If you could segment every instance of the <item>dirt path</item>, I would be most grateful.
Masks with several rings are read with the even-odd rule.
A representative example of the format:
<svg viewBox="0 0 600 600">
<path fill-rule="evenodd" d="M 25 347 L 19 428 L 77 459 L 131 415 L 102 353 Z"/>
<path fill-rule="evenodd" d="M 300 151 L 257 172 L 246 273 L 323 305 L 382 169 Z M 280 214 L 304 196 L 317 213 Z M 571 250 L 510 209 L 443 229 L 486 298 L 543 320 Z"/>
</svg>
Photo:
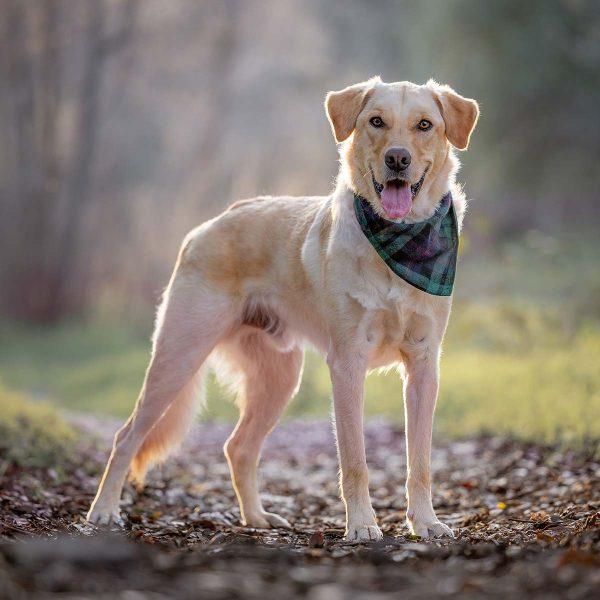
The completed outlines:
<svg viewBox="0 0 600 600">
<path fill-rule="evenodd" d="M 125 533 L 98 533 L 81 519 L 91 500 L 114 423 L 83 418 L 79 424 L 101 435 L 99 447 L 83 446 L 70 472 L 6 470 L 0 484 L 0 597 L 19 598 L 56 594 L 60 597 L 129 597 L 133 590 L 145 593 L 140 597 L 265 598 L 309 597 L 313 600 L 347 598 L 393 598 L 400 592 L 403 598 L 468 597 L 591 598 L 600 585 L 600 464 L 582 455 L 494 438 L 449 443 L 437 442 L 433 457 L 435 485 L 434 502 L 440 517 L 457 531 L 457 540 L 427 542 L 410 538 L 404 523 L 404 447 L 402 433 L 386 422 L 371 422 L 366 429 L 373 503 L 386 537 L 383 542 L 366 546 L 343 542 L 343 514 L 337 488 L 337 464 L 330 424 L 294 422 L 280 426 L 269 438 L 263 458 L 262 485 L 266 509 L 280 513 L 295 525 L 293 530 L 250 530 L 239 527 L 239 516 L 221 447 L 231 427 L 207 424 L 198 425 L 180 455 L 152 473 L 147 489 L 138 497 L 128 489 L 122 506 L 130 518 Z"/>
</svg>

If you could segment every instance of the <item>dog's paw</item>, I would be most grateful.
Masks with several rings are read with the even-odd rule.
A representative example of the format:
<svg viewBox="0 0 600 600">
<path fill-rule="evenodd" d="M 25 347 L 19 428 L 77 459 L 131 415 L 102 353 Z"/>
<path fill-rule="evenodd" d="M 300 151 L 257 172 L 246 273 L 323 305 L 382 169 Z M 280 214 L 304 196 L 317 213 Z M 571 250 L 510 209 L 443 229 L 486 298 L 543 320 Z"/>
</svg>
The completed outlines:
<svg viewBox="0 0 600 600">
<path fill-rule="evenodd" d="M 349 541 L 368 542 L 380 541 L 383 537 L 383 533 L 377 525 L 354 525 L 349 524 L 347 530 L 345 538 Z"/>
<path fill-rule="evenodd" d="M 455 536 L 452 530 L 448 526 L 441 522 L 437 518 L 434 514 L 423 517 L 424 516 L 407 516 L 407 524 L 411 533 L 424 539 L 446 537 L 454 538 Z"/>
<path fill-rule="evenodd" d="M 263 511 L 255 515 L 247 515 L 244 520 L 244 525 L 248 527 L 257 528 L 279 528 L 292 529 L 291 524 L 284 518 L 274 513 Z"/>
<path fill-rule="evenodd" d="M 87 522 L 101 527 L 111 527 L 113 526 L 121 528 L 125 528 L 125 521 L 120 515 L 119 509 L 113 510 L 108 510 L 96 509 L 94 506 L 88 513 L 86 517 Z"/>
</svg>

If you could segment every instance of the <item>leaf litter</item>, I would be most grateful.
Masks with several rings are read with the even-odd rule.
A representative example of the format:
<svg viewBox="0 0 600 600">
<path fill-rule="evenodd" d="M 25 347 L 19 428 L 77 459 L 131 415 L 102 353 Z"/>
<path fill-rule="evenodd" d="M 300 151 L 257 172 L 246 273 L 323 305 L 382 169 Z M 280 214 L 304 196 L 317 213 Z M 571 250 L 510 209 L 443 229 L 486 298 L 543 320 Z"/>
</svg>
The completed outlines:
<svg viewBox="0 0 600 600">
<path fill-rule="evenodd" d="M 197 426 L 179 454 L 151 472 L 146 488 L 139 493 L 127 485 L 122 499 L 125 530 L 106 531 L 87 524 L 84 519 L 107 456 L 115 422 L 92 417 L 78 417 L 77 426 L 86 431 L 74 462 L 51 469 L 23 469 L 3 462 L 0 484 L 0 597 L 21 598 L 50 594 L 65 597 L 125 597 L 133 590 L 150 597 L 257 598 L 391 598 L 402 592 L 404 598 L 445 597 L 592 598 L 600 587 L 600 464 L 592 455 L 495 437 L 435 442 L 432 460 L 434 503 L 439 517 L 456 531 L 456 540 L 424 540 L 410 535 L 405 523 L 405 453 L 403 433 L 395 424 L 373 420 L 365 426 L 372 501 L 385 537 L 380 543 L 360 544 L 344 541 L 343 506 L 338 496 L 337 461 L 330 423 L 295 421 L 281 424 L 266 441 L 261 468 L 261 487 L 265 510 L 276 512 L 292 523 L 292 529 L 255 529 L 242 527 L 222 448 L 232 426 L 208 422 Z"/>
</svg>

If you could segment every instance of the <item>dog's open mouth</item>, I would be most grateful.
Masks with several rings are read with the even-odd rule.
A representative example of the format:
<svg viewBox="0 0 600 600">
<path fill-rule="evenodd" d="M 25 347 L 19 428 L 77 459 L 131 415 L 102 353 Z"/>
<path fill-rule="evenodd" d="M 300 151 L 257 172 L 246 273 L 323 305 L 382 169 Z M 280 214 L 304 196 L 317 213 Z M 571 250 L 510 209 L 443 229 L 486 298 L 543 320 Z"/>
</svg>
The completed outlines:
<svg viewBox="0 0 600 600">
<path fill-rule="evenodd" d="M 381 200 L 382 206 L 385 211 L 387 216 L 393 219 L 399 219 L 403 218 L 410 212 L 413 201 L 421 188 L 429 167 L 427 167 L 418 182 L 412 185 L 404 179 L 396 178 L 388 180 L 384 185 L 376 181 L 372 171 L 372 178 L 374 187 L 377 194 Z"/>
</svg>

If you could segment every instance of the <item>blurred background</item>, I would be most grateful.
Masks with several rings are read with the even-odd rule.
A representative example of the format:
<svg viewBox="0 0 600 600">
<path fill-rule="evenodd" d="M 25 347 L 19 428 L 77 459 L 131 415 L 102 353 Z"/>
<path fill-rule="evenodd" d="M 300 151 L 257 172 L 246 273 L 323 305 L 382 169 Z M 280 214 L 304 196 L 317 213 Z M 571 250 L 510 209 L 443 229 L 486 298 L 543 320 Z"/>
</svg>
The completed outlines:
<svg viewBox="0 0 600 600">
<path fill-rule="evenodd" d="M 597 229 L 600 222 L 600 4 L 594 0 L 498 1 L 271 0 L 0 0 L 0 396 L 16 420 L 23 406 L 93 413 L 124 417 L 135 402 L 149 354 L 154 306 L 167 282 L 183 234 L 236 199 L 261 194 L 328 194 L 337 170 L 337 153 L 322 106 L 325 93 L 380 73 L 384 79 L 423 82 L 432 77 L 479 101 L 482 115 L 459 176 L 471 201 L 463 236 L 455 304 L 445 347 L 437 422 L 438 434 L 460 436 L 489 432 L 580 446 L 600 437 L 600 241 Z M 309 354 L 302 389 L 286 414 L 327 417 L 330 405 L 329 378 L 322 359 Z M 401 387 L 397 375 L 369 377 L 366 410 L 402 422 Z M 225 393 L 211 381 L 205 418 L 230 419 L 236 414 Z"/>
</svg>

